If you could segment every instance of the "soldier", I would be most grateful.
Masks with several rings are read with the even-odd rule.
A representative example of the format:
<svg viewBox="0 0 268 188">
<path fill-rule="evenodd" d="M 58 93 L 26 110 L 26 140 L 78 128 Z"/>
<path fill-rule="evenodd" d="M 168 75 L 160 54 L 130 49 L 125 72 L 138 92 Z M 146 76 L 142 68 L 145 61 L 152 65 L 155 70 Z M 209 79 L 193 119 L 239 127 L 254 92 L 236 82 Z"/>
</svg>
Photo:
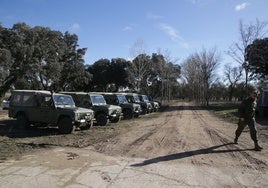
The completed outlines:
<svg viewBox="0 0 268 188">
<path fill-rule="evenodd" d="M 238 128 L 236 129 L 234 143 L 237 144 L 238 138 L 240 136 L 246 125 L 248 125 L 250 132 L 251 139 L 254 141 L 255 146 L 254 150 L 259 151 L 263 149 L 263 148 L 259 146 L 258 141 L 257 131 L 256 127 L 255 116 L 256 100 L 258 95 L 258 91 L 257 90 L 253 90 L 250 95 L 247 99 L 243 100 L 238 110 L 239 116 Z"/>
</svg>

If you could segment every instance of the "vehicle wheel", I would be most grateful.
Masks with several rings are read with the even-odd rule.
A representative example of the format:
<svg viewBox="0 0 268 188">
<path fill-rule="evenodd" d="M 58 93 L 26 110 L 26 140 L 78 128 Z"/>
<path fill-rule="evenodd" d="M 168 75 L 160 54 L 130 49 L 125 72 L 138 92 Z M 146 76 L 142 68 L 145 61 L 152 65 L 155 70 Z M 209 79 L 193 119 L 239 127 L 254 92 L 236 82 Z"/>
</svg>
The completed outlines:
<svg viewBox="0 0 268 188">
<path fill-rule="evenodd" d="M 119 117 L 117 117 L 110 122 L 115 123 L 116 123 L 120 121 L 122 119 Z"/>
<path fill-rule="evenodd" d="M 139 114 L 135 114 L 134 117 L 137 118 L 141 115 Z"/>
<path fill-rule="evenodd" d="M 93 125 L 93 121 L 89 121 L 91 122 L 86 123 L 86 125 L 81 127 L 82 130 L 86 130 L 90 129 Z"/>
<path fill-rule="evenodd" d="M 127 109 L 128 110 L 125 110 L 123 114 L 124 114 L 124 119 L 132 119 L 134 115 L 133 114 L 131 110 Z"/>
<path fill-rule="evenodd" d="M 146 108 L 142 108 L 142 115 L 148 114 L 147 113 L 147 109 Z"/>
<path fill-rule="evenodd" d="M 25 114 L 21 113 L 22 114 L 18 114 L 17 119 L 17 127 L 20 129 L 29 129 L 30 127 L 30 123 L 28 119 Z"/>
<path fill-rule="evenodd" d="M 59 132 L 62 134 L 68 134 L 73 132 L 75 128 L 75 126 L 73 126 L 72 121 L 69 117 L 65 117 L 61 119 L 60 119 L 58 124 Z"/>
<path fill-rule="evenodd" d="M 96 117 L 97 125 L 103 126 L 107 125 L 109 121 L 106 115 L 104 114 L 98 114 Z"/>
</svg>

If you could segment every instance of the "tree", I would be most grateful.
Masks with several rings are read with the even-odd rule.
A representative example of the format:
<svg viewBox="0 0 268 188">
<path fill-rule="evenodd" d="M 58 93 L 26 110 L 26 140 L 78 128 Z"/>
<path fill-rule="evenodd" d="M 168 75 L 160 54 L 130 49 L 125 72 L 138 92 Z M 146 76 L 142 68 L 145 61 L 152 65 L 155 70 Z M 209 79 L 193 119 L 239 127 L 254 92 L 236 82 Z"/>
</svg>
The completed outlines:
<svg viewBox="0 0 268 188">
<path fill-rule="evenodd" d="M 199 65 L 197 60 L 196 59 L 195 55 L 191 54 L 182 64 L 182 74 L 187 83 L 186 86 L 186 90 L 189 95 L 190 100 L 194 100 L 198 102 L 201 100 L 201 78 Z"/>
<path fill-rule="evenodd" d="M 62 33 L 58 31 L 54 31 L 48 28 L 37 26 L 32 29 L 32 30 L 36 37 L 34 42 L 31 47 L 34 49 L 33 56 L 33 60 L 36 62 L 35 71 L 30 75 L 31 77 L 27 79 L 32 81 L 30 82 L 37 82 L 39 81 L 41 85 L 38 88 L 47 90 L 52 89 L 51 87 L 59 84 L 63 67 L 63 65 L 65 62 L 63 58 L 66 54 L 67 46 L 63 38 Z M 52 88 L 55 89 L 57 88 Z"/>
<path fill-rule="evenodd" d="M 213 49 L 209 51 L 205 49 L 199 53 L 196 53 L 187 58 L 183 65 L 182 64 L 184 76 L 188 82 L 189 85 L 189 89 L 192 93 L 192 98 L 199 102 L 206 103 L 204 104 L 209 105 L 209 100 L 211 96 L 210 91 L 211 86 L 213 83 L 217 81 L 216 72 L 217 69 L 219 64 L 219 56 L 216 52 L 216 48 Z"/>
<path fill-rule="evenodd" d="M 266 28 L 267 24 L 267 22 L 260 22 L 257 18 L 255 23 L 251 23 L 248 25 L 243 24 L 242 20 L 240 20 L 239 25 L 239 37 L 238 42 L 233 43 L 230 47 L 228 53 L 233 59 L 233 60 L 241 65 L 245 72 L 246 79 L 245 83 L 246 91 L 246 95 L 248 91 L 248 83 L 249 69 L 249 65 L 245 58 L 246 58 L 246 49 L 248 45 L 252 44 L 252 43 L 255 39 L 262 38 L 266 35 L 267 31 L 265 28 Z"/>
<path fill-rule="evenodd" d="M 93 75 L 88 72 L 85 67 L 84 64 L 84 60 L 83 58 L 85 54 L 87 49 L 85 48 L 77 48 L 79 47 L 78 42 L 78 36 L 74 34 L 73 35 L 69 34 L 71 33 L 65 32 L 63 39 L 67 46 L 65 53 L 62 59 L 63 63 L 64 61 L 63 66 L 59 84 L 58 86 L 54 86 L 65 90 L 79 91 L 83 90 L 86 91 L 90 89 L 86 87 L 90 84 L 90 83 L 92 79 Z"/>
<path fill-rule="evenodd" d="M 233 97 L 234 92 L 237 84 L 239 82 L 240 78 L 242 75 L 242 68 L 240 67 L 232 67 L 229 65 L 225 65 L 224 70 L 224 76 L 226 81 L 228 81 L 229 85 L 229 92 L 228 90 L 229 96 L 229 101 L 231 101 Z"/>
<path fill-rule="evenodd" d="M 101 59 L 97 61 L 92 65 L 88 67 L 88 69 L 89 73 L 93 75 L 93 79 L 90 85 L 90 89 L 94 91 L 106 91 L 106 89 L 109 83 L 110 83 L 109 79 L 109 75 L 110 61 L 107 59 Z"/>
<path fill-rule="evenodd" d="M 33 56 L 34 50 L 33 45 L 35 41 L 36 37 L 35 33 L 31 29 L 31 28 L 24 23 L 19 23 L 14 25 L 12 29 L 9 29 L 1 27 L 0 34 L 0 39 L 1 43 L 0 44 L 1 54 L 0 60 L 1 58 L 1 68 L 5 74 L 2 75 L 2 79 L 0 89 L 0 95 L 2 96 L 6 91 L 10 89 L 11 85 L 16 83 L 19 80 L 24 80 L 27 75 L 31 76 L 37 66 L 37 62 Z"/>
<path fill-rule="evenodd" d="M 130 66 L 130 62 L 122 58 L 113 58 L 110 63 L 110 67 L 108 70 L 108 75 L 110 82 L 111 85 L 112 83 L 115 87 L 115 90 L 113 91 L 119 91 L 117 90 L 121 87 L 125 87 L 129 86 L 128 77 L 128 67 Z"/>
<path fill-rule="evenodd" d="M 246 61 L 248 62 L 249 70 L 254 74 L 258 76 L 259 78 L 264 79 L 266 78 L 267 80 L 268 72 L 268 38 L 263 38 L 265 39 L 257 39 L 250 45 L 246 48 Z"/>
<path fill-rule="evenodd" d="M 150 69 L 151 60 L 150 56 L 149 56 L 145 54 L 140 54 L 131 62 L 129 68 L 128 67 L 129 82 L 132 83 L 133 89 L 134 87 L 136 91 L 140 92 L 141 90 L 141 85 L 143 84 L 147 84 L 147 77 L 145 76 L 148 72 Z"/>
</svg>

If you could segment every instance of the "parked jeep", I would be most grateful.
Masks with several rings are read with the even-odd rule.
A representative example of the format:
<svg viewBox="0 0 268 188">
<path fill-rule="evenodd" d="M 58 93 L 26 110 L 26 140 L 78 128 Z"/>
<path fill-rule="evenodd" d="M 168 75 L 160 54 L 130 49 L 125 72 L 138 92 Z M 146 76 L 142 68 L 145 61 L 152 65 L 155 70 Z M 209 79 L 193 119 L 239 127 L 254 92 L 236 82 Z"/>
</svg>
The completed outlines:
<svg viewBox="0 0 268 188">
<path fill-rule="evenodd" d="M 53 93 L 49 91 L 37 90 L 15 90 L 11 92 L 9 108 L 9 117 L 17 119 L 17 124 L 19 128 L 29 128 L 31 124 L 34 125 L 47 125 L 58 126 L 59 132 L 65 134 L 72 133 L 76 127 L 90 128 L 93 124 L 94 112 L 89 109 L 76 107 L 74 102 L 71 96 L 57 93 Z"/>
<path fill-rule="evenodd" d="M 120 106 L 112 105 L 108 105 L 105 100 L 103 96 L 101 94 L 92 92 L 87 93 L 85 92 L 61 92 L 67 94 L 68 94 L 72 96 L 77 106 L 91 109 L 94 111 L 95 123 L 98 125 L 102 126 L 107 125 L 110 121 L 114 123 L 115 123 L 121 120 L 122 116 L 123 116 L 121 107 Z"/>
<path fill-rule="evenodd" d="M 140 105 L 142 109 L 142 114 L 146 114 L 151 112 L 152 108 L 152 106 L 150 102 L 146 102 L 140 101 L 138 94 L 134 93 L 123 93 L 121 94 L 125 95 L 129 103 L 133 103 L 140 104 Z"/>
<path fill-rule="evenodd" d="M 116 105 L 120 106 L 122 108 L 123 116 L 124 119 L 131 119 L 134 117 L 138 117 L 141 113 L 142 112 L 141 107 L 139 104 L 131 103 L 128 102 L 125 96 L 119 93 L 102 93 L 107 103 L 107 104 Z"/>
<path fill-rule="evenodd" d="M 142 102 L 150 102 L 152 106 L 151 112 L 157 112 L 159 110 L 160 106 L 158 102 L 154 101 L 150 101 L 147 95 L 141 95 L 140 93 L 139 97 Z"/>
</svg>

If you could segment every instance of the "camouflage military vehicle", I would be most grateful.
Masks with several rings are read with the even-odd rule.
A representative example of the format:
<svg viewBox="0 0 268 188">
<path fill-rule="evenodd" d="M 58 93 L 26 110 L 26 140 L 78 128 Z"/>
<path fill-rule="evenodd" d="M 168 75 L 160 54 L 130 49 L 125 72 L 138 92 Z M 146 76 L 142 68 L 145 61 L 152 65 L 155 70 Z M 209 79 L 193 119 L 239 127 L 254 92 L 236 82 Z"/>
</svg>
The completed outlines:
<svg viewBox="0 0 268 188">
<path fill-rule="evenodd" d="M 123 116 L 121 107 L 120 106 L 112 105 L 107 104 L 104 98 L 101 94 L 92 92 L 87 93 L 85 92 L 61 92 L 67 94 L 68 94 L 72 96 L 74 100 L 76 105 L 80 107 L 88 108 L 93 110 L 95 115 L 95 123 L 98 125 L 102 126 L 107 125 L 110 121 L 115 123 L 121 120 L 122 116 Z"/>
<path fill-rule="evenodd" d="M 268 116 L 268 88 L 264 88 L 266 89 L 262 89 L 259 96 L 257 101 L 256 114 L 260 116 Z"/>
<path fill-rule="evenodd" d="M 45 125 L 58 126 L 59 132 L 65 134 L 72 133 L 76 127 L 90 128 L 93 124 L 94 112 L 89 109 L 76 107 L 74 102 L 71 96 L 62 94 L 54 93 L 49 91 L 35 90 L 15 90 L 11 92 L 9 108 L 9 117 L 17 119 L 17 124 L 19 128 L 29 128 L 31 124 L 34 125 Z"/>
<path fill-rule="evenodd" d="M 141 107 L 139 104 L 131 103 L 128 102 L 125 96 L 125 95 L 118 93 L 102 93 L 107 103 L 107 104 L 116 105 L 120 106 L 122 108 L 123 116 L 124 119 L 131 119 L 134 117 L 138 117 L 141 113 L 142 112 Z"/>
<path fill-rule="evenodd" d="M 124 95 L 125 95 L 129 103 L 133 103 L 140 104 L 140 105 L 142 109 L 142 114 L 146 114 L 151 112 L 152 110 L 152 106 L 150 102 L 146 102 L 140 101 L 138 94 L 134 93 L 120 93 Z"/>
<path fill-rule="evenodd" d="M 148 97 L 146 96 L 148 95 L 140 95 L 142 94 L 138 95 L 140 100 L 143 102 L 147 102 L 151 103 L 152 107 L 151 112 L 157 112 L 159 110 L 160 106 L 158 102 L 154 101 L 150 101 Z"/>
</svg>

